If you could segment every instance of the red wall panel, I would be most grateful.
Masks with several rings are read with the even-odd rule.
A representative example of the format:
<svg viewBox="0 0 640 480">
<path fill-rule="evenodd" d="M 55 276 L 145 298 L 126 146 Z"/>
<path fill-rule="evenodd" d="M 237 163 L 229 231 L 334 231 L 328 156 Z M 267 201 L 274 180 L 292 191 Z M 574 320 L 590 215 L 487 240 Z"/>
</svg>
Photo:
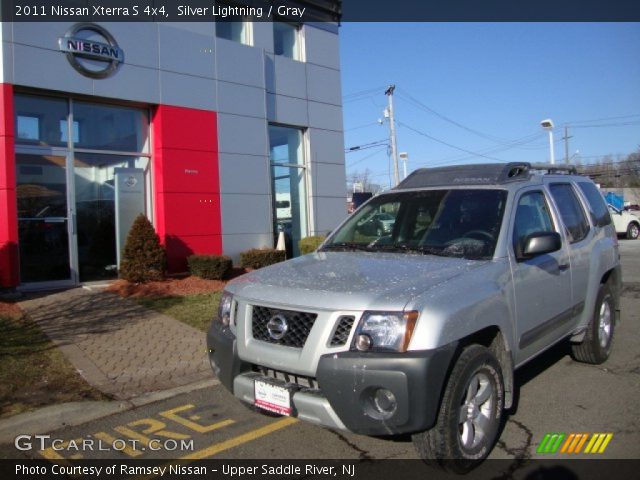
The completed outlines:
<svg viewBox="0 0 640 480">
<path fill-rule="evenodd" d="M 217 121 L 215 112 L 161 105 L 155 108 L 152 124 L 153 134 L 153 151 L 155 222 L 156 229 L 167 251 L 169 271 L 173 273 L 186 270 L 186 256 L 193 254 L 222 254 L 218 156 Z"/>
<path fill-rule="evenodd" d="M 162 156 L 166 157 L 170 160 L 162 163 L 163 188 L 164 192 L 219 192 L 219 187 L 218 156 L 217 152 L 187 150 L 167 149 L 162 149 Z"/>
<path fill-rule="evenodd" d="M 12 84 L 0 84 L 0 288 L 13 287 L 17 286 L 19 282 L 18 243 L 17 212 L 14 141 L 13 96 Z"/>
</svg>

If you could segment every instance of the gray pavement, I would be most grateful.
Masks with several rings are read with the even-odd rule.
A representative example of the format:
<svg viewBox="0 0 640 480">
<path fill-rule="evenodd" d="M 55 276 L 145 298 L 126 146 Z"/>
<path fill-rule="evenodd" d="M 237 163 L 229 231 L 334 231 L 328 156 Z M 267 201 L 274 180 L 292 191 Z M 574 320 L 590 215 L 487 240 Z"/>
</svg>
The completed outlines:
<svg viewBox="0 0 640 480">
<path fill-rule="evenodd" d="M 167 316 L 144 308 L 132 301 L 103 291 L 91 291 L 82 287 L 57 293 L 44 295 L 21 302 L 20 306 L 58 347 L 89 384 L 116 400 L 128 400 L 150 392 L 167 390 L 211 378 L 211 369 L 207 362 L 205 333 Z"/>
</svg>

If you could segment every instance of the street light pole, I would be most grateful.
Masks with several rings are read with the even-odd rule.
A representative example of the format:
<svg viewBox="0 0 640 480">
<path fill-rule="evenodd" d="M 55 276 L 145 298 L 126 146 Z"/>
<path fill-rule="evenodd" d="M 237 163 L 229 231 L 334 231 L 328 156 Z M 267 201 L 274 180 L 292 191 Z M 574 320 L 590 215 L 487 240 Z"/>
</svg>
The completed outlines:
<svg viewBox="0 0 640 480">
<path fill-rule="evenodd" d="M 391 85 L 386 89 L 385 94 L 388 98 L 389 125 L 390 131 L 391 155 L 392 155 L 394 170 L 394 186 L 398 185 L 400 180 L 399 177 L 399 169 L 397 152 L 396 139 L 393 104 L 393 93 L 395 89 L 395 85 Z"/>
<path fill-rule="evenodd" d="M 550 163 L 553 164 L 555 163 L 554 149 L 553 138 L 553 131 L 554 125 L 552 119 L 545 119 L 540 122 L 541 127 L 549 132 L 549 137 L 550 159 Z"/>
<path fill-rule="evenodd" d="M 408 156 L 409 156 L 407 152 L 403 152 L 399 153 L 399 158 L 402 160 L 403 164 L 403 178 L 404 180 L 407 176 L 407 166 Z"/>
</svg>

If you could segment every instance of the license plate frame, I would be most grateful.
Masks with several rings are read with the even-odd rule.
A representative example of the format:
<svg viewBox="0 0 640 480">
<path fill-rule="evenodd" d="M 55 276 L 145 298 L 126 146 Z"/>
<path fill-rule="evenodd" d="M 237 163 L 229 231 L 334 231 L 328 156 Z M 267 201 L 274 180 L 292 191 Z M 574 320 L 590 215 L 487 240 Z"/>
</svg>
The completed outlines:
<svg viewBox="0 0 640 480">
<path fill-rule="evenodd" d="M 254 404 L 257 408 L 281 415 L 288 416 L 292 415 L 293 409 L 291 399 L 295 390 L 283 384 L 272 382 L 261 378 L 254 380 Z"/>
</svg>

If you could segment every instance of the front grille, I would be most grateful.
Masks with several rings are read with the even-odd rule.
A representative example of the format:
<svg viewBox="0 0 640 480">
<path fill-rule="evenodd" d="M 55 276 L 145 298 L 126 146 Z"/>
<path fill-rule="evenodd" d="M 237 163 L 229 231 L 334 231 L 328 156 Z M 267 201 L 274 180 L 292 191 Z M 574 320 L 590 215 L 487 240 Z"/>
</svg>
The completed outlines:
<svg viewBox="0 0 640 480">
<path fill-rule="evenodd" d="M 252 311 L 252 334 L 254 339 L 280 345 L 299 348 L 303 347 L 306 340 L 318 315 L 312 313 L 284 310 L 260 306 L 253 306 Z M 277 316 L 280 320 L 284 319 L 287 328 L 282 338 L 274 338 L 268 328 L 268 323 Z"/>
<path fill-rule="evenodd" d="M 256 365 L 252 365 L 252 370 L 266 377 L 272 378 L 295 384 L 303 388 L 314 390 L 318 390 L 318 384 L 316 378 L 304 376 L 277 370 L 263 366 Z"/>
<path fill-rule="evenodd" d="M 353 325 L 355 321 L 355 317 L 351 316 L 343 316 L 339 318 L 339 319 L 330 343 L 331 346 L 341 346 L 345 345 L 348 339 Z"/>
</svg>

